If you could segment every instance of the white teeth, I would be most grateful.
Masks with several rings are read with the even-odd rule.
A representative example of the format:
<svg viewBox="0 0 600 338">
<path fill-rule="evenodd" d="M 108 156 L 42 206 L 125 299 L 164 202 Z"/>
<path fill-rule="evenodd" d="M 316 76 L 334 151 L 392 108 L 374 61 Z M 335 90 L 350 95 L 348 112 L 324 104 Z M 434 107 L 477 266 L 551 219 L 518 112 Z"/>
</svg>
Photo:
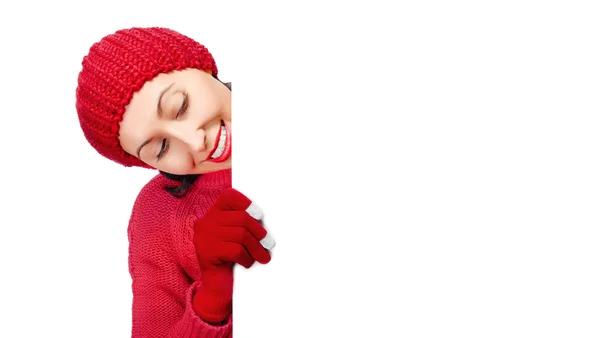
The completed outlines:
<svg viewBox="0 0 600 338">
<path fill-rule="evenodd" d="M 221 132 L 220 134 L 218 146 L 216 150 L 211 156 L 212 160 L 213 159 L 220 157 L 223 153 L 225 149 L 226 138 L 226 134 L 227 132 L 225 126 L 221 125 Z"/>
</svg>

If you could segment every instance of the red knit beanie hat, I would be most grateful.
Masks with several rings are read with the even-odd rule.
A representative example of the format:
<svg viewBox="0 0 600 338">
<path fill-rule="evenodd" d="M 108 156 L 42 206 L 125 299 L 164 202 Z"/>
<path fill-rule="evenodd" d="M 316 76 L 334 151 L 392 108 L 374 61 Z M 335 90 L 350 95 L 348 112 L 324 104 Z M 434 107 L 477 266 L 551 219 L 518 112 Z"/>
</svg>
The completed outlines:
<svg viewBox="0 0 600 338">
<path fill-rule="evenodd" d="M 96 151 L 105 157 L 125 166 L 151 167 L 123 150 L 118 139 L 120 123 L 127 106 L 135 93 L 147 82 L 159 74 L 190 68 L 212 71 L 213 76 L 217 77 L 217 68 L 213 57 L 205 47 L 188 37 L 167 28 L 151 27 L 153 28 L 133 28 L 120 30 L 103 38 L 92 46 L 82 62 L 82 69 L 78 77 L 78 85 L 76 91 L 76 108 L 80 124 L 86 139 Z"/>
</svg>

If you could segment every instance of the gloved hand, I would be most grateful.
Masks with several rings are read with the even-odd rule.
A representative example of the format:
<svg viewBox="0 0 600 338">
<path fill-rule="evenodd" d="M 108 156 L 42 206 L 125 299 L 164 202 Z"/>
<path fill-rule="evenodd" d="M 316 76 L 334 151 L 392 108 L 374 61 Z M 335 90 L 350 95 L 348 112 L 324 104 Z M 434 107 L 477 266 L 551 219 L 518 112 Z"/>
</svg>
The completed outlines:
<svg viewBox="0 0 600 338">
<path fill-rule="evenodd" d="M 262 212 L 245 196 L 236 190 L 231 188 L 222 192 L 214 204 L 201 219 L 194 224 L 194 243 L 197 257 L 202 273 L 202 283 L 193 300 L 193 307 L 197 314 L 204 320 L 211 323 L 219 323 L 225 320 L 231 314 L 233 287 L 233 264 L 237 263 L 249 269 L 256 261 L 262 264 L 267 264 L 271 258 L 270 253 L 266 250 L 274 247 L 274 242 L 257 219 L 262 218 Z"/>
</svg>

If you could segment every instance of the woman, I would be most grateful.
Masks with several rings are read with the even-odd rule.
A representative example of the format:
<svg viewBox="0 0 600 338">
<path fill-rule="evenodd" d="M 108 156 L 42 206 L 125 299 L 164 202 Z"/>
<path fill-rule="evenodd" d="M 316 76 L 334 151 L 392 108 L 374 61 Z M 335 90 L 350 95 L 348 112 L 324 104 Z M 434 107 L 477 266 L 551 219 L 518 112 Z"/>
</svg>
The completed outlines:
<svg viewBox="0 0 600 338">
<path fill-rule="evenodd" d="M 231 86 L 218 80 L 216 64 L 207 48 L 190 38 L 167 28 L 132 28 L 120 30 L 103 38 L 92 46 L 83 60 L 76 91 L 76 107 L 81 127 L 87 140 L 98 153 L 121 165 L 157 169 L 160 173 L 143 188 L 136 199 L 129 223 L 129 269 L 132 279 L 133 303 L 132 337 L 231 337 L 231 308 L 233 284 L 233 263 L 249 268 L 255 262 L 266 264 L 271 260 L 269 250 L 274 244 L 260 223 L 260 211 L 242 194 L 231 188 L 232 135 L 231 130 Z"/>
</svg>

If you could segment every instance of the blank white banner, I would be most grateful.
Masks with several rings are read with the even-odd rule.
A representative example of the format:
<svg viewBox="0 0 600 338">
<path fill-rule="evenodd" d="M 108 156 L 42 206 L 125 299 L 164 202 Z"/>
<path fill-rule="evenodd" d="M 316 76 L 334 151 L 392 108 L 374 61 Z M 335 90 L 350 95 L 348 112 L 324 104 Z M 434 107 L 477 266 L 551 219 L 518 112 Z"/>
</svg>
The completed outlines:
<svg viewBox="0 0 600 338">
<path fill-rule="evenodd" d="M 278 243 L 270 265 L 237 270 L 234 302 L 235 338 L 328 337 L 596 337 L 600 334 L 599 205 L 600 201 L 599 62 L 597 8 L 580 2 L 547 3 L 523 1 L 493 4 L 469 2 L 421 2 L 417 5 L 396 4 L 397 8 L 366 5 L 275 7 L 273 14 L 245 20 L 237 44 L 239 58 L 235 58 L 234 125 L 235 144 L 234 185 L 260 204 L 266 214 L 266 224 Z M 245 10 L 258 9 L 252 2 Z"/>
</svg>

